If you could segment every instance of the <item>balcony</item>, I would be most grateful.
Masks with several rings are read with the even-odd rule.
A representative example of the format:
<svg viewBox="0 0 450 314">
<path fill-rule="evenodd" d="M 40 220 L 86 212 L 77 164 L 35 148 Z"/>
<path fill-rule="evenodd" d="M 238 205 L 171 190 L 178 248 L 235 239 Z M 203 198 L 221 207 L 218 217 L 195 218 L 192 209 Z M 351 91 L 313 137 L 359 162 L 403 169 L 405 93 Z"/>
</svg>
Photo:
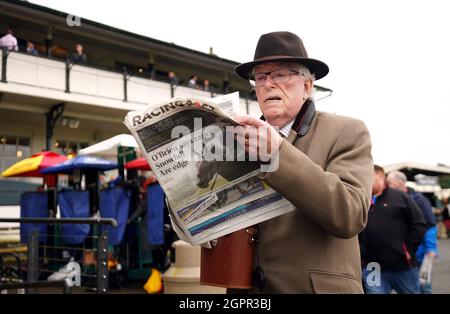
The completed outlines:
<svg viewBox="0 0 450 314">
<path fill-rule="evenodd" d="M 139 109 L 146 105 L 170 99 L 173 92 L 169 83 L 98 68 L 91 66 L 66 64 L 62 60 L 30 55 L 20 52 L 9 52 L 4 58 L 1 50 L 2 61 L 0 66 L 1 76 L 0 92 L 45 98 L 59 101 L 111 108 L 127 111 Z M 212 96 L 210 92 L 204 91 L 183 86 L 177 86 L 173 91 L 174 97 L 191 97 L 208 98 Z M 257 101 L 241 98 L 242 111 L 255 115 L 260 114 Z"/>
</svg>

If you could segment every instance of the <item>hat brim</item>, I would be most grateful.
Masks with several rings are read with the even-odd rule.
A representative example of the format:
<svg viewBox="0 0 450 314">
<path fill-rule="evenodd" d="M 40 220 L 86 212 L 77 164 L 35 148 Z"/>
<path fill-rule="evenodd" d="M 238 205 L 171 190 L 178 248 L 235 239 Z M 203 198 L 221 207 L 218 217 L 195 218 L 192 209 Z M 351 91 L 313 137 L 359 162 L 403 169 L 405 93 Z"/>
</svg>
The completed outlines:
<svg viewBox="0 0 450 314">
<path fill-rule="evenodd" d="M 257 65 L 268 63 L 279 62 L 288 62 L 297 63 L 307 67 L 310 71 L 314 75 L 316 80 L 320 79 L 324 77 L 328 74 L 329 70 L 328 66 L 322 61 L 310 58 L 292 57 L 286 57 L 279 57 L 267 58 L 253 61 L 241 64 L 235 67 L 235 72 L 241 77 L 248 80 L 253 68 Z"/>
</svg>

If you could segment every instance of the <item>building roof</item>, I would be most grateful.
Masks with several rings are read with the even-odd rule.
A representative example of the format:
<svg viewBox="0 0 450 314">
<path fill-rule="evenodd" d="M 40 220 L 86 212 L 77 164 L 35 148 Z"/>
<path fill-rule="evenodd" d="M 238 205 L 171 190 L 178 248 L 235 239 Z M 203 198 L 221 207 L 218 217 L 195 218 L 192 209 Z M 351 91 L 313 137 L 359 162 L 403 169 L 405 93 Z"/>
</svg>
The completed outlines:
<svg viewBox="0 0 450 314">
<path fill-rule="evenodd" d="M 413 162 L 402 162 L 400 163 L 392 164 L 384 166 L 383 167 L 386 173 L 397 170 L 404 172 L 409 180 L 414 181 L 414 176 L 418 174 L 423 174 L 429 176 L 438 176 L 438 177 L 450 175 L 450 167 L 442 165 L 434 165 L 424 164 Z"/>
<path fill-rule="evenodd" d="M 217 55 L 204 53 L 196 50 L 159 40 L 149 37 L 141 35 L 117 28 L 97 22 L 87 19 L 81 17 L 83 23 L 108 31 L 123 35 L 150 43 L 167 48 L 174 49 L 190 53 L 203 57 L 223 62 L 228 63 L 233 66 L 237 65 L 238 62 L 219 57 Z M 5 3 L 15 5 L 22 7 L 27 8 L 52 15 L 56 17 L 60 17 L 66 19 L 69 13 L 64 12 L 28 2 L 29 1 L 11 0 L 0 0 L 0 4 Z"/>
</svg>

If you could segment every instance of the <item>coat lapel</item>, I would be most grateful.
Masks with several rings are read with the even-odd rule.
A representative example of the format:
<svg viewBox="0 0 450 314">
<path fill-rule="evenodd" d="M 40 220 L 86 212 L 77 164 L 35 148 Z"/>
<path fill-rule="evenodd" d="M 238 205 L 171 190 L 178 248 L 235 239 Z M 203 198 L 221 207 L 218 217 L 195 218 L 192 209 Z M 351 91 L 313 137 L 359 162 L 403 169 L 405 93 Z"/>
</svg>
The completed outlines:
<svg viewBox="0 0 450 314">
<path fill-rule="evenodd" d="M 304 153 L 306 153 L 312 139 L 312 134 L 314 134 L 314 131 L 317 126 L 317 121 L 318 121 L 314 103 L 312 100 L 308 100 L 302 108 L 297 117 L 286 139 L 290 143 L 295 146 Z"/>
</svg>

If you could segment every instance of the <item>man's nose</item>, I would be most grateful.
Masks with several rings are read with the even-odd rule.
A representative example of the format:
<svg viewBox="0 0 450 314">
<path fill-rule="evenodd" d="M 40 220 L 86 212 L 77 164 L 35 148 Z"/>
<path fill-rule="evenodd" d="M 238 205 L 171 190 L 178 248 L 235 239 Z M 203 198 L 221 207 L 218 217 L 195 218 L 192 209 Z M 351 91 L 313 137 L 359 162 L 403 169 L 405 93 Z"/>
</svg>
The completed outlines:
<svg viewBox="0 0 450 314">
<path fill-rule="evenodd" d="M 271 88 L 275 86 L 275 84 L 271 76 L 272 75 L 266 74 L 264 85 L 267 88 Z"/>
</svg>

